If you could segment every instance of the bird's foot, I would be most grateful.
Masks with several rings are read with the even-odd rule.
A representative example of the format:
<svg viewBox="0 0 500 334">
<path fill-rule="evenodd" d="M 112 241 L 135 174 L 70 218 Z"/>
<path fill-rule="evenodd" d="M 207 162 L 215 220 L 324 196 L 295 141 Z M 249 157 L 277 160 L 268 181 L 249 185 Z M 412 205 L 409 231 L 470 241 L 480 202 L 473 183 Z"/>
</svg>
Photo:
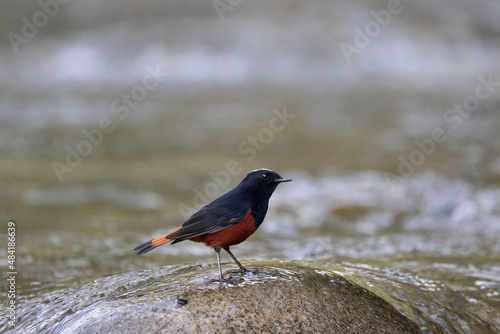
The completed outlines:
<svg viewBox="0 0 500 334">
<path fill-rule="evenodd" d="M 251 270 L 244 268 L 240 268 L 240 270 L 237 269 L 225 271 L 228 273 L 239 274 L 258 274 L 259 272 L 259 271 L 255 269 Z"/>
<path fill-rule="evenodd" d="M 239 278 L 234 278 L 230 277 L 232 278 L 223 278 L 211 279 L 207 279 L 207 282 L 212 283 L 219 282 L 217 283 L 222 283 L 237 284 L 243 281 L 243 279 Z"/>
</svg>

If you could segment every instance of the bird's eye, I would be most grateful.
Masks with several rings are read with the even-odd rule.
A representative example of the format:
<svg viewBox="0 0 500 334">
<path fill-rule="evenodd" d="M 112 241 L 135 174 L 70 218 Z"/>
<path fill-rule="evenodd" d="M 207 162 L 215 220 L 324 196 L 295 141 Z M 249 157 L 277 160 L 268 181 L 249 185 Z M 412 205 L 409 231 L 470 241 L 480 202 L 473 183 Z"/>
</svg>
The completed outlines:
<svg viewBox="0 0 500 334">
<path fill-rule="evenodd" d="M 269 175 L 267 174 L 263 174 L 262 177 L 265 181 L 266 180 L 269 178 Z"/>
</svg>

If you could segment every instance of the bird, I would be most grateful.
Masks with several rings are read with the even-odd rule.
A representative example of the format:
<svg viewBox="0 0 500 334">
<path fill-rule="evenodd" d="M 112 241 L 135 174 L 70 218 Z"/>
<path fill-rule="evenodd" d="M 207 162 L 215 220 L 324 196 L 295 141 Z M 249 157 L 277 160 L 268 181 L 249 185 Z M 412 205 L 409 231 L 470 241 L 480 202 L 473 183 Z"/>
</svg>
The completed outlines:
<svg viewBox="0 0 500 334">
<path fill-rule="evenodd" d="M 223 278 L 220 260 L 220 253 L 223 248 L 231 257 L 238 266 L 241 272 L 249 271 L 241 264 L 230 250 L 230 247 L 241 243 L 254 233 L 263 222 L 268 209 L 269 199 L 279 184 L 292 181 L 288 178 L 283 178 L 277 173 L 269 169 L 262 168 L 254 170 L 247 174 L 237 186 L 205 206 L 195 213 L 179 227 L 164 235 L 146 242 L 133 249 L 137 255 L 141 255 L 169 242 L 173 244 L 186 240 L 203 243 L 207 246 L 213 248 L 216 254 L 219 274 L 219 281 L 229 281 Z"/>
</svg>

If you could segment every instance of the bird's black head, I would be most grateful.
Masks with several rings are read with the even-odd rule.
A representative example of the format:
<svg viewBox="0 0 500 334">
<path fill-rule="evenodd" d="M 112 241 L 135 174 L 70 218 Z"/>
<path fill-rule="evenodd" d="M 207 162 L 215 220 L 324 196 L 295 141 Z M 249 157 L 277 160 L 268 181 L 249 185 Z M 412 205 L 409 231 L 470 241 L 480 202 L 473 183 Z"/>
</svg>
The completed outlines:
<svg viewBox="0 0 500 334">
<path fill-rule="evenodd" d="M 283 182 L 288 182 L 293 180 L 283 178 L 277 173 L 271 170 L 267 169 L 258 169 L 249 173 L 241 182 L 239 186 L 240 187 L 252 193 L 258 197 L 265 198 L 269 199 L 272 194 L 278 185 Z"/>
</svg>

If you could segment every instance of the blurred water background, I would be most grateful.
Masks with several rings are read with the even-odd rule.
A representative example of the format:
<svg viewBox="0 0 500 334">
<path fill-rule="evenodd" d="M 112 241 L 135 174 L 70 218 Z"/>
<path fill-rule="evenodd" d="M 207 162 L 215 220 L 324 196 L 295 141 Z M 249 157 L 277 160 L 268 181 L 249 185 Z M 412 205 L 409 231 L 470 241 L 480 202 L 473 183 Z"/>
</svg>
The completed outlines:
<svg viewBox="0 0 500 334">
<path fill-rule="evenodd" d="M 353 268 L 389 281 L 410 275 L 415 286 L 445 286 L 474 306 L 478 317 L 500 328 L 500 97 L 500 2 L 491 0 L 402 1 L 392 15 L 386 1 L 301 1 L 181 2 L 76 0 L 45 9 L 35 2 L 3 2 L 0 6 L 0 185 L 0 216 L 3 224 L 14 218 L 17 226 L 18 291 L 26 301 L 42 293 L 118 273 L 167 265 L 215 262 L 214 252 L 194 242 L 162 247 L 140 258 L 131 251 L 137 244 L 166 233 L 181 224 L 190 209 L 230 189 L 253 168 L 268 167 L 295 181 L 279 187 L 272 199 L 268 216 L 258 233 L 233 250 L 238 258 L 307 260 Z M 0 247 L 0 266 L 7 265 L 7 247 Z M 449 304 L 449 296 L 442 296 L 441 305 Z M 228 164 L 234 175 L 226 179 Z M 433 294 L 429 302 L 440 300 Z"/>
</svg>

